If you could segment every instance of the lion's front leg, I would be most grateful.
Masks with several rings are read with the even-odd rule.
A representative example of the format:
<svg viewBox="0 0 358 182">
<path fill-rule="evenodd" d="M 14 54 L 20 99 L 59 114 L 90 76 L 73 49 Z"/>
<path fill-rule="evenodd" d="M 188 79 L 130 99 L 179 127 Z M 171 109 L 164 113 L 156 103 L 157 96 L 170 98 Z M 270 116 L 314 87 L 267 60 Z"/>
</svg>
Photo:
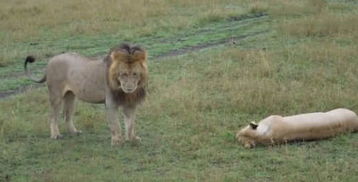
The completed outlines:
<svg viewBox="0 0 358 182">
<path fill-rule="evenodd" d="M 120 125 L 118 117 L 118 107 L 117 107 L 110 106 L 106 108 L 107 112 L 107 118 L 108 122 L 111 132 L 111 142 L 112 146 L 116 146 L 121 145 L 124 141 L 122 137 Z"/>
<path fill-rule="evenodd" d="M 126 140 L 132 141 L 139 142 L 141 141 L 141 138 L 135 135 L 135 115 L 136 107 L 134 106 L 132 107 L 124 106 L 123 111 L 125 124 L 126 136 L 125 134 Z"/>
</svg>

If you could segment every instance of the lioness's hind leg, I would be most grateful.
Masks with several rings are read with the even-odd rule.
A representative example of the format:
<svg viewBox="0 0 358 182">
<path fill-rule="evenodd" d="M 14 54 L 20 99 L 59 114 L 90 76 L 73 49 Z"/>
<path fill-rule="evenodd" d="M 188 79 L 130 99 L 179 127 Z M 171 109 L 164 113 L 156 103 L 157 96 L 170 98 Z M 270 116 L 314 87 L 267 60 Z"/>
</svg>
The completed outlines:
<svg viewBox="0 0 358 182">
<path fill-rule="evenodd" d="M 72 134 L 76 134 L 77 135 L 81 133 L 81 131 L 76 129 L 73 122 L 72 116 L 74 111 L 75 105 L 75 95 L 71 92 L 67 92 L 64 97 L 64 99 L 63 112 L 65 121 L 69 130 Z"/>
<path fill-rule="evenodd" d="M 62 138 L 62 136 L 59 131 L 58 123 L 59 119 L 61 106 L 62 102 L 62 98 L 61 97 L 57 97 L 53 95 L 50 95 L 50 103 L 52 111 L 51 112 L 50 116 L 50 120 L 51 138 L 54 139 L 58 139 Z"/>
</svg>

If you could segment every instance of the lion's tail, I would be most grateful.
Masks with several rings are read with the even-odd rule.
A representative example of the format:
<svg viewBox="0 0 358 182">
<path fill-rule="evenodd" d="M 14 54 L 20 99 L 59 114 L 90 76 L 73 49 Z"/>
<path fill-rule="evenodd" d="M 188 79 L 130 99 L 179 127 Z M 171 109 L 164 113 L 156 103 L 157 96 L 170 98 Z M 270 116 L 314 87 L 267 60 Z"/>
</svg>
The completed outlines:
<svg viewBox="0 0 358 182">
<path fill-rule="evenodd" d="M 32 77 L 31 73 L 27 68 L 27 64 L 30 63 L 36 62 L 34 61 L 36 60 L 35 57 L 31 56 L 27 56 L 25 62 L 24 61 L 24 66 L 25 74 L 33 81 L 37 83 L 42 83 L 46 81 L 46 74 L 44 74 L 44 76 L 39 80 L 36 79 Z"/>
</svg>

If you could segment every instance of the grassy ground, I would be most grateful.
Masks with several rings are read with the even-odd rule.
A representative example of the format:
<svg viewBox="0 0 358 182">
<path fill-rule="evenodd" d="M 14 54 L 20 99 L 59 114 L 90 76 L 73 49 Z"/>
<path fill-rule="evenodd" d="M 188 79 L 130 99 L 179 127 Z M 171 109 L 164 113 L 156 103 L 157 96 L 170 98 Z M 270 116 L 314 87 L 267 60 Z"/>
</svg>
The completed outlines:
<svg viewBox="0 0 358 182">
<path fill-rule="evenodd" d="M 134 38 L 129 41 L 140 44 L 147 48 L 150 53 L 150 58 L 156 59 L 159 57 L 172 56 L 188 52 L 207 47 L 211 47 L 228 42 L 231 40 L 242 39 L 249 37 L 257 37 L 268 32 L 269 30 L 268 18 L 266 14 L 262 13 L 250 13 L 222 19 L 213 23 L 206 24 L 190 29 L 184 30 L 169 34 L 168 33 L 164 33 L 154 36 L 146 36 Z M 46 47 L 52 47 L 55 51 L 50 52 L 43 55 L 34 51 L 41 60 L 35 64 L 35 69 L 42 75 L 42 68 L 46 66 L 48 56 L 57 51 L 57 53 L 64 52 L 68 50 L 80 52 L 82 54 L 90 56 L 101 56 L 106 54 L 108 50 L 108 45 L 115 45 L 119 42 L 128 41 L 114 35 L 109 36 L 79 36 L 75 38 L 55 41 L 44 41 L 29 47 L 34 50 L 42 50 Z M 0 92 L 12 92 L 32 83 L 30 80 L 25 77 L 20 77 L 24 75 L 23 64 L 17 64 L 15 65 L 0 67 L 0 78 L 4 81 L 0 86 Z M 25 55 L 21 58 L 19 58 L 18 62 L 23 62 Z M 34 69 L 33 64 L 31 69 Z"/>
<path fill-rule="evenodd" d="M 61 128 L 66 137 L 62 140 L 54 141 L 49 138 L 47 92 L 45 88 L 30 89 L 24 93 L 0 100 L 0 181 L 218 181 L 358 181 L 357 134 L 342 135 L 328 140 L 257 148 L 249 150 L 242 147 L 234 139 L 235 132 L 250 121 L 258 120 L 271 114 L 286 115 L 332 109 L 338 107 L 346 107 L 358 112 L 358 60 L 358 39 L 357 24 L 358 4 L 353 1 L 286 1 L 282 0 L 260 1 L 142 1 L 134 7 L 126 0 L 120 7 L 126 12 L 117 12 L 112 0 L 100 5 L 95 1 L 58 2 L 33 0 L 18 6 L 9 3 L 1 2 L 2 13 L 0 18 L 10 17 L 14 20 L 26 16 L 22 23 L 30 32 L 24 31 L 7 21 L 0 21 L 5 28 L 1 33 L 5 60 L 0 70 L 1 83 L 0 90 L 6 91 L 28 84 L 21 74 L 22 58 L 29 53 L 33 53 L 43 59 L 53 54 L 70 50 L 91 56 L 101 55 L 111 46 L 123 40 L 145 44 L 150 54 L 150 81 L 148 98 L 138 113 L 138 134 L 144 139 L 140 145 L 125 144 L 122 148 L 110 148 L 110 133 L 105 121 L 103 106 L 78 102 L 75 116 L 76 124 L 84 133 L 79 137 L 69 136 L 62 124 Z M 71 20 L 82 6 L 86 7 L 82 15 L 81 23 Z M 98 6 L 109 7 L 108 11 L 90 14 Z M 48 20 L 47 16 L 54 16 L 55 23 Z M 3 12 L 14 13 L 18 16 L 8 16 Z M 36 68 L 44 66 L 45 62 L 40 62 Z M 67 13 L 60 10 L 68 6 Z M 117 26 L 125 27 L 117 32 Z M 35 31 L 38 26 L 42 27 L 40 31 Z M 88 23 L 95 20 L 94 26 Z M 142 13 L 133 13 L 136 9 Z M 107 22 L 102 19 L 109 19 L 111 23 Z M 94 27 L 87 31 L 88 26 Z M 34 17 L 27 17 L 32 13 Z"/>
</svg>

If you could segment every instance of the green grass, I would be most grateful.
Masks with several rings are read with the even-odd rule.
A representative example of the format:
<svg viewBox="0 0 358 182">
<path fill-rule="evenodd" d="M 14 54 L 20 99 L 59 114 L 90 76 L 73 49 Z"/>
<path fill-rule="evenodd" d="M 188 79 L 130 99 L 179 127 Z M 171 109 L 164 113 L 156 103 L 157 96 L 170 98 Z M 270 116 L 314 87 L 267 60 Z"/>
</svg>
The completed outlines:
<svg viewBox="0 0 358 182">
<path fill-rule="evenodd" d="M 74 38 L 67 39 L 63 39 L 56 41 L 40 41 L 30 46 L 23 43 L 17 43 L 12 48 L 16 46 L 20 49 L 27 46 L 26 51 L 31 52 L 39 58 L 40 62 L 31 66 L 32 70 L 36 69 L 39 73 L 39 69 L 44 68 L 48 59 L 53 55 L 68 51 L 75 51 L 87 56 L 104 56 L 108 51 L 109 47 L 112 47 L 120 42 L 130 42 L 137 43 L 145 47 L 149 52 L 149 58 L 154 61 L 158 56 L 162 56 L 168 54 L 173 54 L 183 49 L 197 46 L 201 46 L 221 44 L 226 42 L 230 39 L 243 39 L 248 37 L 266 33 L 269 31 L 268 22 L 268 17 L 260 12 L 256 14 L 240 15 L 234 18 L 240 18 L 240 20 L 226 19 L 222 19 L 216 22 L 208 24 L 204 24 L 195 28 L 170 34 L 164 33 L 154 36 L 147 36 L 134 38 L 125 40 L 115 35 L 83 36 L 78 36 Z M 23 75 L 23 62 L 26 57 L 15 57 L 16 61 L 9 63 L 11 66 L 0 67 L 0 78 L 5 79 L 0 87 L 0 91 L 9 91 L 23 87 L 31 83 Z M 49 52 L 49 47 L 54 50 Z"/>
<path fill-rule="evenodd" d="M 47 119 L 48 105 L 45 89 L 35 90 L 1 102 L 1 111 L 7 111 L 1 114 L 2 126 L 1 158 L 3 175 L 9 175 L 13 181 L 76 181 L 80 180 L 97 181 L 116 181 L 120 180 L 141 181 L 242 181 L 250 180 L 259 181 L 285 181 L 289 180 L 310 181 L 357 181 L 355 164 L 358 162 L 355 156 L 358 136 L 354 134 L 344 135 L 329 140 L 305 143 L 299 143 L 270 147 L 260 147 L 250 150 L 245 149 L 235 141 L 234 135 L 238 128 L 250 121 L 264 117 L 269 113 L 287 114 L 342 106 L 351 104 L 351 98 L 342 99 L 337 93 L 328 102 L 325 96 L 332 96 L 330 92 L 320 93 L 310 93 L 316 86 L 312 85 L 307 88 L 298 88 L 288 96 L 281 92 L 273 93 L 268 89 L 243 91 L 244 89 L 257 88 L 255 82 L 246 82 L 246 78 L 260 82 L 261 70 L 246 75 L 244 71 L 262 67 L 261 62 L 249 62 L 250 58 L 238 59 L 237 55 L 247 53 L 237 52 L 236 48 L 221 48 L 178 58 L 173 58 L 151 63 L 150 96 L 138 114 L 138 132 L 144 141 L 136 147 L 127 143 L 121 148 L 110 148 L 110 134 L 105 123 L 103 106 L 80 103 L 76 115 L 77 124 L 84 132 L 80 137 L 70 137 L 66 131 L 64 140 L 54 141 L 49 138 Z M 274 72 L 267 81 L 272 84 L 278 81 L 293 82 L 291 77 L 282 78 Z M 357 88 L 351 85 L 337 90 L 358 99 L 353 93 Z M 301 82 L 310 86 L 310 80 L 301 79 L 292 83 Z M 302 98 L 303 94 L 312 95 L 305 97 L 313 100 L 307 101 Z M 332 89 L 341 84 L 333 84 L 326 89 Z M 288 106 L 285 102 L 298 100 Z M 243 96 L 247 101 L 237 101 Z M 285 85 L 281 85 L 279 90 L 284 89 Z M 301 70 L 309 74 L 310 70 Z M 314 63 L 307 61 L 308 66 Z M 352 106 L 356 111 L 358 106 Z M 249 68 L 248 64 L 256 68 Z M 266 95 L 258 98 L 257 95 Z M 338 75 L 344 80 L 343 75 Z"/>
<path fill-rule="evenodd" d="M 43 88 L 30 88 L 27 92 L 0 100 L 0 181 L 190 181 L 358 181 L 357 133 L 341 135 L 327 140 L 295 143 L 250 149 L 246 149 L 234 140 L 236 131 L 253 120 L 257 121 L 271 114 L 288 115 L 307 112 L 324 111 L 339 107 L 346 107 L 358 113 L 357 33 L 347 23 L 357 12 L 357 5 L 349 1 L 289 1 L 274 0 L 256 2 L 243 6 L 229 6 L 240 11 L 236 16 L 244 17 L 242 21 L 231 21 L 232 13 L 218 14 L 220 7 L 227 8 L 226 2 L 213 1 L 212 7 L 204 11 L 201 7 L 211 7 L 203 1 L 196 2 L 201 12 L 197 12 L 191 1 L 169 1 L 159 7 L 181 7 L 170 15 L 187 14 L 194 16 L 189 27 L 175 30 L 166 25 L 151 28 L 155 33 L 132 36 L 129 28 L 120 31 L 127 38 L 122 38 L 108 29 L 97 34 L 86 32 L 78 36 L 61 35 L 55 32 L 49 33 L 63 38 L 55 40 L 38 35 L 38 44 L 29 45 L 29 40 L 20 40 L 8 45 L 15 53 L 6 55 L 14 60 L 5 64 L 0 71 L 0 91 L 16 89 L 16 85 L 28 85 L 27 81 L 21 75 L 24 54 L 34 50 L 40 61 L 34 66 L 39 74 L 46 63 L 45 58 L 63 51 L 75 51 L 90 56 L 102 55 L 113 45 L 123 40 L 142 44 L 148 49 L 150 56 L 149 63 L 150 77 L 148 98 L 140 108 L 137 117 L 137 132 L 143 142 L 137 146 L 126 142 L 121 148 L 110 147 L 110 132 L 106 124 L 104 106 L 78 102 L 75 117 L 76 126 L 84 132 L 79 136 L 70 136 L 62 121 L 61 129 L 65 139 L 53 141 L 49 138 L 47 90 Z M 233 38 L 237 44 L 225 43 L 192 52 L 184 50 L 200 46 L 219 43 Z M 241 12 L 268 12 L 268 16 L 249 18 Z M 315 25 L 316 26 L 297 29 L 296 25 Z M 172 51 L 184 51 L 184 55 L 175 55 Z M 329 15 L 335 21 L 329 22 L 324 15 Z M 133 22 L 142 22 L 139 15 Z M 134 25 L 127 22 L 129 26 L 139 27 L 143 24 Z M 158 59 L 159 55 L 172 55 Z M 149 16 L 152 22 L 156 21 L 155 17 Z M 159 8 L 159 13 L 168 12 Z M 334 25 L 342 25 L 337 30 Z"/>
</svg>

